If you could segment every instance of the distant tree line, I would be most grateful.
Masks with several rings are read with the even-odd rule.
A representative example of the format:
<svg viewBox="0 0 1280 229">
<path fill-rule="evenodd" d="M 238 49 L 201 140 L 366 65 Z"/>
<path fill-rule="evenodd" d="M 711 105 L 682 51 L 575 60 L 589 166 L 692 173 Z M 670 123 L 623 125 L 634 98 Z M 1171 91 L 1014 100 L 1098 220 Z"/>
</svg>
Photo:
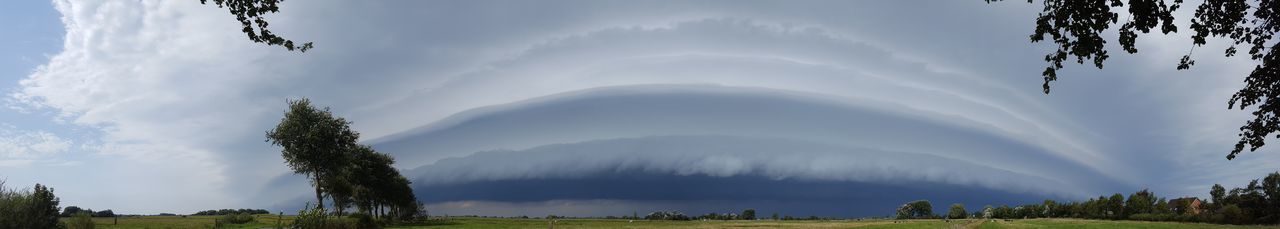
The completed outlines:
<svg viewBox="0 0 1280 229">
<path fill-rule="evenodd" d="M 109 209 L 101 211 L 94 211 L 91 209 L 84 209 L 80 207 L 76 206 L 69 206 L 62 209 L 64 210 L 58 215 L 61 217 L 70 217 L 82 213 L 86 214 L 92 217 L 115 217 L 116 215 L 113 211 Z"/>
<path fill-rule="evenodd" d="M 658 211 L 652 212 L 644 217 L 644 219 L 649 220 L 691 220 L 693 219 L 678 211 L 671 210 L 669 211 Z"/>
<path fill-rule="evenodd" d="M 1080 202 L 1057 203 L 1053 200 L 1046 200 L 1041 203 L 1016 206 L 1001 205 L 997 207 L 985 206 L 982 210 L 971 215 L 966 214 L 963 205 L 954 204 L 946 217 L 954 219 L 966 217 L 997 219 L 1062 218 L 1073 218 L 1117 220 L 1168 221 L 1197 222 L 1231 224 L 1280 224 L 1280 172 L 1274 172 L 1259 180 L 1254 180 L 1244 187 L 1234 188 L 1229 191 L 1216 183 L 1210 190 L 1211 199 L 1203 200 L 1192 197 L 1167 199 L 1145 189 L 1128 195 L 1117 193 L 1107 196 L 1101 196 Z M 897 218 L 902 219 L 929 218 L 939 218 L 931 214 L 931 207 L 926 200 L 908 202 L 897 210 Z"/>
<path fill-rule="evenodd" d="M 343 215 L 346 209 L 353 207 L 362 215 L 378 219 L 410 219 L 420 214 L 421 207 L 410 186 L 411 182 L 393 167 L 394 160 L 391 156 L 377 152 L 369 146 L 358 144 L 359 133 L 349 128 L 350 122 L 340 117 L 335 117 L 328 108 L 318 109 L 306 98 L 288 101 L 289 107 L 278 125 L 266 133 L 267 142 L 282 147 L 281 154 L 287 164 L 295 173 L 307 176 L 315 190 L 317 208 L 324 212 L 326 199 L 332 200 L 333 215 Z"/>
<path fill-rule="evenodd" d="M 242 214 L 240 213 L 252 215 L 259 214 L 270 214 L 272 213 L 264 209 L 222 209 L 218 210 L 210 210 L 200 211 L 191 215 L 227 215 Z"/>
<path fill-rule="evenodd" d="M 756 220 L 756 209 L 746 209 L 739 213 L 708 213 L 703 215 L 692 217 L 686 215 L 678 211 L 667 210 L 651 212 L 642 219 L 651 220 Z M 625 217 L 611 217 L 614 218 L 629 218 L 624 216 Z"/>
</svg>

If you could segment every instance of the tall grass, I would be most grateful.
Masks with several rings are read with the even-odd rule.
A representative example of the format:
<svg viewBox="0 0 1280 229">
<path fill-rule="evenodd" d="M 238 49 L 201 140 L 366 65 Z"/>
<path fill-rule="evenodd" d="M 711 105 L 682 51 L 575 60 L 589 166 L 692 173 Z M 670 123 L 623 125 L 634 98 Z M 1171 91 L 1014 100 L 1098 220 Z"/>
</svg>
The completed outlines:
<svg viewBox="0 0 1280 229">
<path fill-rule="evenodd" d="M 220 220 L 225 223 L 232 224 L 242 224 L 251 222 L 255 220 L 253 216 L 246 213 L 238 213 L 236 214 L 230 214 L 222 216 Z"/>
<path fill-rule="evenodd" d="M 66 225 L 67 229 L 94 229 L 95 225 L 92 219 L 88 213 L 81 212 L 76 214 L 66 221 Z"/>
</svg>

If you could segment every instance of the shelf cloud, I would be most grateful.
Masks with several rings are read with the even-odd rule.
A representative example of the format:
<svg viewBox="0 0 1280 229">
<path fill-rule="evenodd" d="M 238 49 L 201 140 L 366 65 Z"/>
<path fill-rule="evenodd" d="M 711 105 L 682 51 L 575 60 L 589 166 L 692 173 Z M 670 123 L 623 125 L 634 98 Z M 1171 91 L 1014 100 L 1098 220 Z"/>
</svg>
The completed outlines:
<svg viewBox="0 0 1280 229">
<path fill-rule="evenodd" d="M 20 149 L 0 154 L 0 167 L 11 183 L 42 183 L 56 188 L 63 202 L 126 213 L 192 212 L 205 209 L 263 207 L 289 211 L 308 201 L 309 183 L 284 165 L 277 148 L 263 142 L 263 132 L 279 121 L 286 99 L 306 97 L 351 121 L 364 142 L 396 157 L 398 167 L 414 181 L 422 199 L 442 212 L 461 214 L 626 214 L 637 210 L 729 211 L 716 206 L 765 207 L 824 215 L 873 215 L 890 212 L 850 208 L 846 202 L 876 199 L 876 210 L 905 199 L 934 198 L 976 206 L 1045 198 L 1072 199 L 1149 188 L 1165 196 L 1203 196 L 1210 185 L 1236 186 L 1273 169 L 1278 159 L 1272 146 L 1230 162 L 1223 160 L 1248 112 L 1222 109 L 1250 65 L 1246 59 L 1201 58 L 1196 70 L 1174 71 L 1173 66 L 1191 42 L 1182 36 L 1137 44 L 1143 55 L 1114 56 L 1103 71 L 1074 66 L 1064 69 L 1052 95 L 1041 93 L 1042 56 L 1052 47 L 1027 43 L 1037 6 L 957 1 L 924 5 L 895 2 L 825 1 L 781 4 L 773 1 L 410 1 L 289 1 L 271 20 L 273 31 L 291 38 L 315 42 L 316 48 L 302 55 L 248 42 L 225 10 L 190 1 L 53 1 L 66 31 L 61 50 L 6 92 L 5 106 L 40 117 L 49 126 L 71 126 L 76 134 L 28 129 L 0 132 L 0 148 Z M 759 194 L 731 192 L 729 186 L 761 189 Z M 646 186 L 673 186 L 672 190 L 647 192 Z"/>
</svg>

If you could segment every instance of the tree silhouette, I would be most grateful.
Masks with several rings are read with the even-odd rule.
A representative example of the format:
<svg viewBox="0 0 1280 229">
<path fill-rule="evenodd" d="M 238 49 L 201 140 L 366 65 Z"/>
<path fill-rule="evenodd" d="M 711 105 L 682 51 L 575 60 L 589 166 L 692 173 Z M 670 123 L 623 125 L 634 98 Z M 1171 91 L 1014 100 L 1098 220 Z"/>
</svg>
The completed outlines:
<svg viewBox="0 0 1280 229">
<path fill-rule="evenodd" d="M 1190 27 L 1193 32 L 1191 50 L 1206 43 L 1207 37 L 1220 37 L 1232 40 L 1234 44 L 1225 50 L 1225 57 L 1237 55 L 1237 46 L 1247 47 L 1250 58 L 1258 63 L 1245 80 L 1246 85 L 1235 93 L 1228 101 L 1228 109 L 1243 109 L 1256 105 L 1257 110 L 1253 111 L 1254 119 L 1246 122 L 1240 129 L 1240 139 L 1226 158 L 1232 160 L 1247 147 L 1252 152 L 1265 145 L 1265 138 L 1280 130 L 1280 70 L 1280 44 L 1274 37 L 1280 26 L 1280 2 L 1269 0 L 1205 0 L 1196 8 Z M 1036 27 L 1030 38 L 1032 43 L 1050 40 L 1059 46 L 1056 50 L 1046 55 L 1044 59 L 1049 65 L 1042 73 L 1044 79 L 1043 90 L 1047 95 L 1050 91 L 1050 82 L 1058 80 L 1057 70 L 1063 67 L 1062 63 L 1073 58 L 1080 65 L 1090 60 L 1100 70 L 1109 55 L 1105 48 L 1107 41 L 1099 35 L 1115 24 L 1120 24 L 1118 41 L 1124 50 L 1130 54 L 1138 52 L 1135 46 L 1139 33 L 1146 34 L 1158 26 L 1162 34 L 1175 33 L 1179 30 L 1173 23 L 1174 17 L 1172 12 L 1178 10 L 1184 0 L 1174 0 L 1170 3 L 1164 0 L 1127 0 L 1127 9 L 1130 16 L 1121 22 L 1117 8 L 1126 6 L 1125 2 L 1118 0 L 1042 0 L 1044 8 L 1035 21 Z M 1188 69 L 1195 64 L 1190 52 L 1183 56 L 1176 66 L 1178 70 Z M 989 3 L 1003 0 L 985 0 Z"/>
<path fill-rule="evenodd" d="M 227 9 L 243 27 L 242 31 L 247 35 L 249 40 L 258 43 L 264 43 L 270 46 L 282 46 L 290 51 L 296 51 L 305 52 L 314 47 L 312 42 L 306 42 L 300 45 L 295 45 L 294 41 L 276 35 L 268 29 L 269 22 L 266 20 L 265 15 L 279 12 L 279 4 L 284 0 L 215 0 L 211 1 L 218 7 Z M 201 4 L 208 4 L 209 0 L 200 0 Z"/>
<path fill-rule="evenodd" d="M 302 99 L 288 101 L 289 107 L 281 121 L 275 128 L 266 132 L 267 142 L 282 147 L 282 156 L 288 165 L 295 173 L 308 175 L 315 188 L 318 208 L 323 208 L 323 194 L 334 194 L 332 189 L 340 184 L 335 184 L 343 174 L 350 159 L 350 155 L 347 151 L 357 146 L 358 133 L 349 129 L 349 122 L 340 117 L 334 117 L 327 107 L 323 109 L 319 109 L 311 105 L 308 99 Z"/>
<path fill-rule="evenodd" d="M 334 116 L 327 107 L 321 109 L 312 105 L 307 98 L 288 101 L 289 107 L 278 125 L 266 133 L 267 142 L 282 147 L 281 155 L 294 173 L 307 175 L 315 189 L 318 209 L 324 209 L 323 201 L 326 194 L 332 200 L 335 214 L 342 215 L 346 207 L 353 205 L 363 214 L 381 217 L 393 216 L 399 219 L 409 219 L 415 216 L 421 208 L 411 187 L 411 182 L 393 167 L 394 160 L 391 156 L 377 152 L 369 146 L 358 144 L 359 134 L 349 128 L 350 122 L 343 118 Z M 252 211 L 247 208 L 240 211 Z"/>
</svg>

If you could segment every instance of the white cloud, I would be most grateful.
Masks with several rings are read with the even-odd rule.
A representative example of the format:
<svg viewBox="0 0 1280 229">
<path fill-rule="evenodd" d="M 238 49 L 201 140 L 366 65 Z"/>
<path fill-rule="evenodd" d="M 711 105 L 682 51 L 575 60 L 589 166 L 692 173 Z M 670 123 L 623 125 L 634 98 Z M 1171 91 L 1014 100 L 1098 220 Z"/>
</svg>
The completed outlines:
<svg viewBox="0 0 1280 229">
<path fill-rule="evenodd" d="M 86 139 L 98 143 L 86 149 L 100 159 L 91 163 L 97 175 L 130 177 L 128 181 L 117 184 L 137 188 L 117 189 L 116 195 L 145 195 L 161 198 L 147 203 L 117 202 L 101 199 L 84 198 L 88 205 L 112 202 L 113 208 L 126 211 L 190 210 L 220 206 L 232 207 L 220 192 L 229 181 L 226 166 L 237 164 L 226 158 L 237 146 L 227 144 L 239 141 L 260 130 L 256 123 L 241 120 L 264 120 L 257 117 L 271 112 L 261 104 L 275 102 L 250 99 L 245 94 L 254 88 L 242 88 L 261 77 L 249 71 L 270 67 L 252 64 L 258 58 L 269 55 L 270 51 L 244 42 L 234 22 L 216 9 L 191 2 L 155 1 L 55 1 L 54 5 L 62 13 L 67 32 L 63 50 L 21 82 L 21 88 L 10 97 L 31 109 L 56 110 L 59 119 L 101 132 L 100 139 Z M 55 150 L 67 147 L 56 144 L 31 145 L 32 150 Z M 139 189 L 142 187 L 170 187 L 165 189 Z M 82 183 L 99 183 L 79 178 Z M 260 150 L 266 147 L 249 147 Z"/>
<path fill-rule="evenodd" d="M 45 131 L 22 131 L 17 129 L 10 125 L 0 125 L 0 160 L 7 159 L 11 160 L 18 159 L 47 159 L 66 152 L 74 146 L 71 141 Z M 17 161 L 22 161 L 31 162 L 26 160 L 15 160 L 12 164 L 17 164 Z"/>
</svg>

